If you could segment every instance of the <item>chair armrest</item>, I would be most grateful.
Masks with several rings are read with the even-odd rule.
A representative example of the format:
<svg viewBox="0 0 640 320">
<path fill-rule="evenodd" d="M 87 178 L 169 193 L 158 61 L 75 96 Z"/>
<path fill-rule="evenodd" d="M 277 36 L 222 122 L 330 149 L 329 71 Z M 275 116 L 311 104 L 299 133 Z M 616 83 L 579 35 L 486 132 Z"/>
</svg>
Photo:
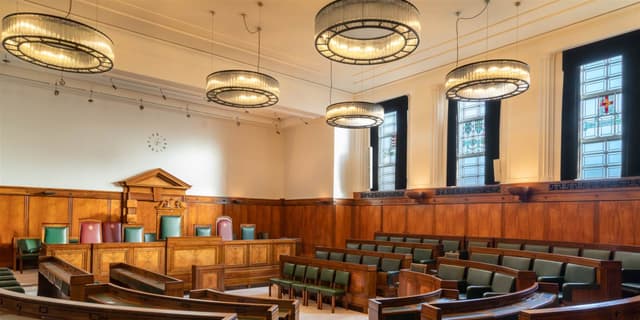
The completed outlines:
<svg viewBox="0 0 640 320">
<path fill-rule="evenodd" d="M 426 264 L 435 264 L 436 262 L 436 260 L 432 259 L 424 259 L 422 260 L 414 261 L 415 263 Z"/>
<path fill-rule="evenodd" d="M 574 289 L 593 289 L 598 288 L 598 285 L 594 283 L 564 283 L 562 286 L 563 301 L 572 301 L 572 293 Z"/>
<path fill-rule="evenodd" d="M 387 285 L 390 287 L 394 287 L 397 285 L 395 284 L 399 282 L 399 271 L 387 271 Z"/>
<path fill-rule="evenodd" d="M 485 292 L 482 297 L 491 297 L 503 295 L 508 294 L 505 292 Z"/>
<path fill-rule="evenodd" d="M 622 282 L 640 283 L 640 269 L 622 269 Z"/>
<path fill-rule="evenodd" d="M 466 288 L 466 295 L 467 299 L 472 299 L 481 298 L 485 292 L 490 292 L 492 287 L 488 286 L 484 286 L 472 285 Z"/>
<path fill-rule="evenodd" d="M 564 278 L 561 276 L 541 276 L 537 278 L 537 282 L 542 282 L 555 283 L 561 286 L 564 281 Z"/>
</svg>

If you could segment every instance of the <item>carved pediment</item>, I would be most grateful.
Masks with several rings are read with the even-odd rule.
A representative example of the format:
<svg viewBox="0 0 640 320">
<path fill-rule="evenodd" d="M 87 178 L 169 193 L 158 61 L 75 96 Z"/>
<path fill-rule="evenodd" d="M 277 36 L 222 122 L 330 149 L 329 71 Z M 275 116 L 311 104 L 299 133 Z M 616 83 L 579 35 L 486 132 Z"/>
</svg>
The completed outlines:
<svg viewBox="0 0 640 320">
<path fill-rule="evenodd" d="M 163 169 L 158 168 L 156 169 L 150 170 L 132 177 L 118 183 L 123 186 L 134 187 L 147 187 L 179 189 L 185 190 L 190 188 L 192 186 L 172 175 Z"/>
</svg>

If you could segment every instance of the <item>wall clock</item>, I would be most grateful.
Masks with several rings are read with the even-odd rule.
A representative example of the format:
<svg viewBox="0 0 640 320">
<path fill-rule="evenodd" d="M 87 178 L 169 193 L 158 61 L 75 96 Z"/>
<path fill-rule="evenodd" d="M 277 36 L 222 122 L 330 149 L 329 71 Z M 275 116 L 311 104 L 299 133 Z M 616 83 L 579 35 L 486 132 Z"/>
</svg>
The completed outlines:
<svg viewBox="0 0 640 320">
<path fill-rule="evenodd" d="M 156 152 L 162 152 L 166 150 L 168 146 L 168 144 L 167 139 L 163 137 L 163 136 L 156 132 L 157 133 L 153 133 L 148 137 L 147 141 L 147 145 L 150 150 Z"/>
</svg>

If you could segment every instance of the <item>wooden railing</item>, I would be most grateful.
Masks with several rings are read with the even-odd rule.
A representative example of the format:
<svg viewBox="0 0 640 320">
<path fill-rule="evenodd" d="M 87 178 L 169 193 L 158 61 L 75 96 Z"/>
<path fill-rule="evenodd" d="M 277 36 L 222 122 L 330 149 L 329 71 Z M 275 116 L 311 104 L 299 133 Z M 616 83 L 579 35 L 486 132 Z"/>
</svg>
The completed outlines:
<svg viewBox="0 0 640 320">
<path fill-rule="evenodd" d="M 93 283 L 94 279 L 93 275 L 82 270 L 57 257 L 47 256 L 41 256 L 39 259 L 38 282 L 38 295 L 40 296 L 70 299 L 80 301 L 84 300 L 84 293 L 85 285 Z"/>
<path fill-rule="evenodd" d="M 299 320 L 299 315 L 300 309 L 299 300 L 293 299 L 262 298 L 230 294 L 210 289 L 201 289 L 197 290 L 191 290 L 189 294 L 191 299 L 198 299 L 231 302 L 252 303 L 276 305 L 279 307 L 280 319 L 293 320 Z"/>
<path fill-rule="evenodd" d="M 534 310 L 525 310 L 520 312 L 519 316 L 519 320 L 562 320 L 569 319 L 592 320 L 610 319 L 625 320 L 637 319 L 640 312 L 640 296 L 636 296 L 631 298 L 613 300 L 604 302 L 580 305 Z"/>
<path fill-rule="evenodd" d="M 171 296 L 184 297 L 184 288 L 183 281 L 161 274 L 137 267 L 124 263 L 112 263 L 109 267 L 109 282 L 124 287 L 156 294 L 162 294 Z"/>
</svg>

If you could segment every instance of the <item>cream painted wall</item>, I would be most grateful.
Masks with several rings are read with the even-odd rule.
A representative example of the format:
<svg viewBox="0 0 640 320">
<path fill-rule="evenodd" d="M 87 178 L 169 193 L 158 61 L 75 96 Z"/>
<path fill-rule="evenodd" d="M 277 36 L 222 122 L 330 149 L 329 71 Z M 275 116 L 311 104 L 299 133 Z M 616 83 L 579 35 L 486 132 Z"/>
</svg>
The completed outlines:
<svg viewBox="0 0 640 320">
<path fill-rule="evenodd" d="M 0 78 L 0 174 L 0 185 L 29 186 L 99 190 L 122 190 L 113 183 L 150 169 L 163 168 L 193 186 L 187 193 L 196 195 L 237 196 L 259 198 L 281 198 L 284 194 L 283 137 L 274 133 L 273 127 L 245 124 L 238 127 L 233 121 L 197 117 L 186 118 L 185 114 L 147 107 L 143 112 L 134 104 L 95 98 L 94 103 L 87 103 L 87 97 L 66 90 L 55 98 L 50 87 L 31 86 L 6 78 Z M 147 146 L 147 138 L 156 131 L 167 139 L 169 146 L 165 152 L 152 152 Z"/>
<path fill-rule="evenodd" d="M 285 187 L 284 198 L 289 199 L 314 198 L 331 198 L 333 194 L 333 161 L 334 157 L 333 146 L 333 128 L 327 125 L 322 117 L 309 122 L 308 126 L 302 123 L 285 128 L 282 132 L 285 141 L 284 162 L 285 171 L 284 175 Z"/>
<path fill-rule="evenodd" d="M 530 90 L 522 95 L 503 101 L 501 112 L 500 158 L 502 159 L 503 183 L 541 181 L 559 178 L 559 166 L 561 106 L 561 62 L 557 57 L 563 50 L 589 43 L 640 28 L 640 6 L 636 5 L 518 43 L 518 47 L 511 46 L 490 52 L 487 58 L 518 58 L 530 64 L 532 81 Z M 443 98 L 442 88 L 445 75 L 454 65 L 433 70 L 387 85 L 358 94 L 355 98 L 370 101 L 381 101 L 407 94 L 409 95 L 408 152 L 408 188 L 437 187 L 445 185 L 446 173 L 445 161 L 446 153 L 446 102 Z M 353 158 L 369 151 L 365 147 L 354 151 Z M 474 61 L 470 59 L 459 64 Z"/>
</svg>

